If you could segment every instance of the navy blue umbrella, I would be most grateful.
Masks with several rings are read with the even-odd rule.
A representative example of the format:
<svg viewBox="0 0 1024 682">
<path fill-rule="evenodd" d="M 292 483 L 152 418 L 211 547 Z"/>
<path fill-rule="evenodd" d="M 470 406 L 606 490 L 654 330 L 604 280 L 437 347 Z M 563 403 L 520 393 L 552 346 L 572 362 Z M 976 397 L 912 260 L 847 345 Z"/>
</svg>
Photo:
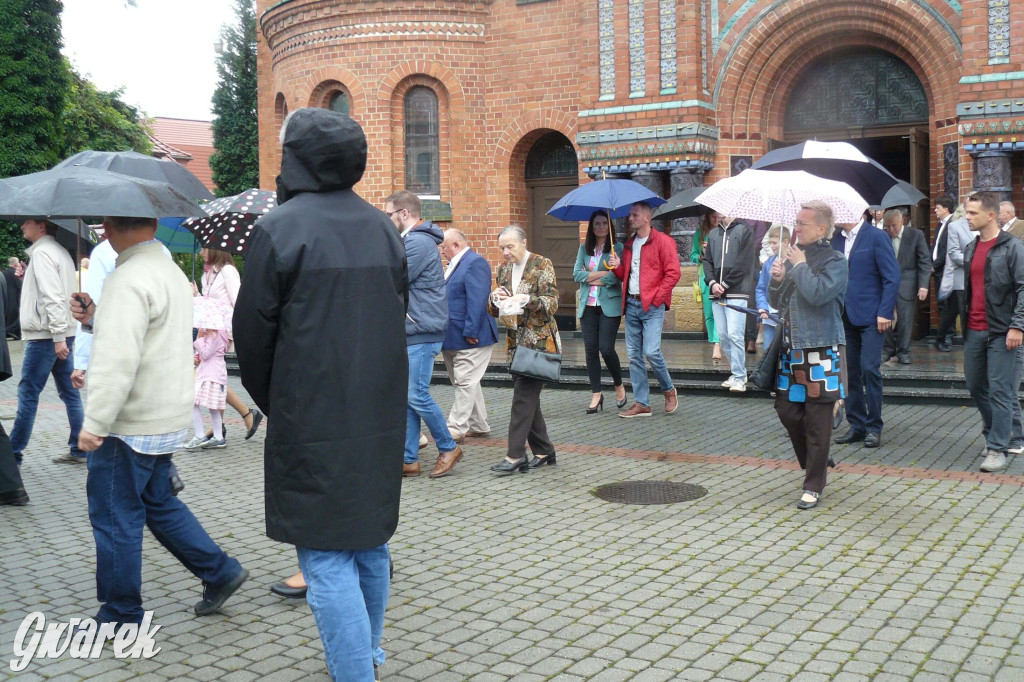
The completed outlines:
<svg viewBox="0 0 1024 682">
<path fill-rule="evenodd" d="M 587 221 L 596 210 L 607 210 L 613 219 L 627 216 L 633 203 L 647 202 L 652 208 L 667 203 L 664 199 L 637 182 L 623 179 L 593 181 L 573 190 L 560 199 L 547 213 L 564 221 Z"/>
</svg>

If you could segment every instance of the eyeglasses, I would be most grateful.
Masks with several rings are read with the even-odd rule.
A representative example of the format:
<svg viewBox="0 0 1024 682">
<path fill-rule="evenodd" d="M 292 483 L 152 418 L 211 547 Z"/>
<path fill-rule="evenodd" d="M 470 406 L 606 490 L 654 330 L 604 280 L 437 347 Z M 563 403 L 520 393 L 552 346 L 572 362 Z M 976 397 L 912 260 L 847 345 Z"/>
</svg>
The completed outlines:
<svg viewBox="0 0 1024 682">
<path fill-rule="evenodd" d="M 391 217 L 395 214 L 399 212 L 404 209 L 396 209 L 396 210 L 389 212 L 384 211 L 389 218 Z"/>
</svg>

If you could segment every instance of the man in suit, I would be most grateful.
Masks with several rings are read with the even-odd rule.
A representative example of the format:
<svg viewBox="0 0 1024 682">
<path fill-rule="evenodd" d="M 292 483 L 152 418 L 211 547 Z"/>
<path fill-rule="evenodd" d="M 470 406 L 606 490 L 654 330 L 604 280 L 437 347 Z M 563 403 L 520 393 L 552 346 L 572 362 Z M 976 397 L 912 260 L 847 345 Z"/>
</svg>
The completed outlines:
<svg viewBox="0 0 1024 682">
<path fill-rule="evenodd" d="M 448 303 L 449 320 L 445 339 L 442 345 L 442 355 L 452 384 L 455 389 L 455 398 L 447 420 L 448 427 L 457 443 L 468 437 L 486 437 L 491 432 L 487 420 L 487 411 L 480 383 L 487 368 L 493 346 L 497 340 L 497 328 L 495 320 L 487 311 L 487 302 L 491 287 L 491 269 L 487 261 L 469 247 L 465 234 L 454 228 L 445 231 L 441 249 L 448 262 L 444 273 Z M 450 469 L 445 461 L 439 460 L 430 476 L 436 478 L 447 474 Z"/>
<path fill-rule="evenodd" d="M 843 316 L 847 346 L 846 350 L 849 386 L 849 396 L 846 402 L 846 412 L 850 428 L 845 434 L 836 438 L 835 442 L 841 444 L 864 441 L 865 447 L 877 447 L 881 444 L 882 418 L 882 383 L 880 367 L 883 335 L 890 328 L 897 299 L 900 278 L 899 267 L 888 235 L 872 226 L 870 221 L 866 220 L 857 225 L 845 224 L 832 240 L 833 247 L 846 256 L 849 264 L 849 281 L 857 284 L 848 288 Z"/>
<path fill-rule="evenodd" d="M 883 219 L 885 230 L 888 234 L 900 269 L 900 278 L 895 325 L 886 335 L 882 357 L 885 362 L 897 356 L 899 364 L 911 365 L 909 345 L 916 317 L 917 301 L 924 301 L 927 297 L 932 264 L 924 234 L 912 226 L 901 211 L 893 209 L 886 211 Z"/>
<path fill-rule="evenodd" d="M 939 304 L 940 320 L 935 339 L 935 348 L 941 352 L 950 352 L 952 348 L 952 339 L 955 335 L 955 321 L 959 315 L 961 322 L 961 330 L 966 330 L 966 321 L 962 309 L 964 283 L 963 260 L 964 250 L 973 238 L 965 218 L 953 218 L 954 201 L 949 197 L 942 197 L 936 201 L 934 212 L 939 221 L 939 225 L 932 255 L 936 291 Z"/>
<path fill-rule="evenodd" d="M 1002 201 L 999 206 L 999 212 L 998 217 L 1001 229 L 1020 239 L 1024 239 L 1024 221 L 1020 220 L 1016 218 L 1014 205 L 1008 201 Z"/>
</svg>

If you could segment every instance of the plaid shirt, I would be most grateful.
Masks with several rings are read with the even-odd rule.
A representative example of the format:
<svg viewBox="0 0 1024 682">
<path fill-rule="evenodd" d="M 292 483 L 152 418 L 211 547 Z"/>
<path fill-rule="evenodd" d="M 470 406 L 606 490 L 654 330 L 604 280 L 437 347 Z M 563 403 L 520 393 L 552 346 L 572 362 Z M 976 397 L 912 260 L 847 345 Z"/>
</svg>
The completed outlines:
<svg viewBox="0 0 1024 682">
<path fill-rule="evenodd" d="M 161 455 L 170 454 L 180 449 L 186 440 L 189 428 L 187 427 L 177 432 L 155 435 L 127 436 L 111 433 L 110 437 L 118 438 L 137 453 L 147 455 Z"/>
</svg>

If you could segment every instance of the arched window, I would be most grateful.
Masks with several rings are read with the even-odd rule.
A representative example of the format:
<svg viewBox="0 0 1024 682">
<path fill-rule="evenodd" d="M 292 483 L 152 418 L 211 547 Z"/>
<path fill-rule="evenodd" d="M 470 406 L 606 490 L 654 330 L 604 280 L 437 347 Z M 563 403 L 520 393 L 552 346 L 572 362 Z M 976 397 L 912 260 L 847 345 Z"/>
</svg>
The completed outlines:
<svg viewBox="0 0 1024 682">
<path fill-rule="evenodd" d="M 288 109 L 285 97 L 282 93 L 277 93 L 275 100 L 275 121 L 279 131 L 288 113 Z"/>
<path fill-rule="evenodd" d="M 410 89 L 405 96 L 404 105 L 406 175 L 406 189 L 420 195 L 440 196 L 440 163 L 438 99 L 433 90 L 424 86 L 417 86 Z"/>
<path fill-rule="evenodd" d="M 347 115 L 350 113 L 350 104 L 348 96 L 344 91 L 337 91 L 330 95 L 328 102 L 328 108 L 333 111 Z"/>
</svg>

